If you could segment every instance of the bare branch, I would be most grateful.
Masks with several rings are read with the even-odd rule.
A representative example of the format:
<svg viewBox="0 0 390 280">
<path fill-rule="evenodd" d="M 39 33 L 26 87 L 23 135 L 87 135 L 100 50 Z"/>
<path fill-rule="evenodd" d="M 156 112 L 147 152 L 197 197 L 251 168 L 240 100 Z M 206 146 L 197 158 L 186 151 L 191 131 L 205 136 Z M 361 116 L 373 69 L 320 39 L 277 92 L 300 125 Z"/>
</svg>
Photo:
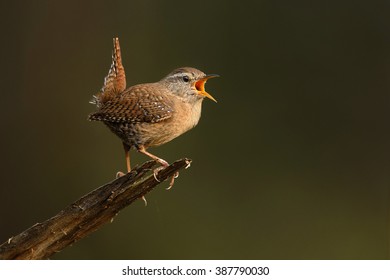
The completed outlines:
<svg viewBox="0 0 390 280">
<path fill-rule="evenodd" d="M 64 248 L 88 235 L 98 229 L 103 225 L 111 221 L 116 214 L 121 210 L 146 194 L 162 182 L 171 177 L 181 169 L 189 167 L 191 160 L 187 159 L 181 159 L 160 171 L 156 177 L 149 171 L 157 164 L 153 161 L 149 161 L 138 167 L 136 167 L 129 173 L 117 179 L 98 188 L 82 197 L 64 209 L 53 217 L 41 223 L 35 225 L 0 245 L 0 259 L 46 259 Z"/>
</svg>

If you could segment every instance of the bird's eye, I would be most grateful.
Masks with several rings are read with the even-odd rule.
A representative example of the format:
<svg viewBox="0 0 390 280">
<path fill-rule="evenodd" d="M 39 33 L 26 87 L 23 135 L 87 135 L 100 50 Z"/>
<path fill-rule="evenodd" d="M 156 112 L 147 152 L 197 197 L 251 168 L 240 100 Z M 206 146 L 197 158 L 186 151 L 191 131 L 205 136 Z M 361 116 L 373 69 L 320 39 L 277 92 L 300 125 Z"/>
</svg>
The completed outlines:
<svg viewBox="0 0 390 280">
<path fill-rule="evenodd" d="M 186 75 L 182 77 L 183 81 L 187 83 L 187 81 L 188 83 L 190 79 L 189 78 L 189 77 Z"/>
</svg>

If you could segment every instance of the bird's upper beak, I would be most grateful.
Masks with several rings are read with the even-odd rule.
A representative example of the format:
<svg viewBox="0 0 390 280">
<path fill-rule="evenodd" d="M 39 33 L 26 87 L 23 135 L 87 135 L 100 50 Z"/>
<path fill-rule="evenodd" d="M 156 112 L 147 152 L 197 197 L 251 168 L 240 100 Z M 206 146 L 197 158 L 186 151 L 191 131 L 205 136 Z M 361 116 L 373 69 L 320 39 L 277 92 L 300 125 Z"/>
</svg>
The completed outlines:
<svg viewBox="0 0 390 280">
<path fill-rule="evenodd" d="M 214 101 L 215 102 L 217 102 L 210 94 L 205 91 L 205 83 L 206 83 L 208 79 L 218 77 L 220 76 L 216 74 L 209 74 L 200 79 L 195 82 L 195 87 L 200 95 L 204 96 Z"/>
</svg>

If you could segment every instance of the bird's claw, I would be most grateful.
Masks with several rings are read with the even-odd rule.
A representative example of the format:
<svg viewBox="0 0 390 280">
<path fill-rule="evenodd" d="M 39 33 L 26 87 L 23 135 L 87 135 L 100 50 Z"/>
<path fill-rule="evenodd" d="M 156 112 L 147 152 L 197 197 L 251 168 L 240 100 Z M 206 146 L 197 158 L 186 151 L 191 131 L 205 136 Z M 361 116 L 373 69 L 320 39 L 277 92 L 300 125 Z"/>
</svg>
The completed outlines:
<svg viewBox="0 0 390 280">
<path fill-rule="evenodd" d="M 154 178 L 157 182 L 161 182 L 158 178 L 157 176 L 160 171 L 164 169 L 168 166 L 168 162 L 166 167 L 164 163 L 164 165 L 157 168 L 153 170 L 153 174 Z M 179 177 L 179 172 L 176 172 L 171 178 L 168 188 L 166 188 L 166 190 L 170 190 L 174 184 L 174 180 Z"/>
<path fill-rule="evenodd" d="M 147 205 L 147 201 L 145 197 L 146 196 L 142 196 L 141 200 L 142 199 L 144 202 L 146 208 Z"/>
<path fill-rule="evenodd" d="M 166 190 L 170 190 L 173 186 L 174 184 L 174 180 L 179 177 L 179 172 L 176 172 L 171 178 L 170 183 L 168 188 L 166 188 Z"/>
<path fill-rule="evenodd" d="M 166 167 L 163 166 L 161 166 L 153 170 L 153 175 L 155 179 L 157 182 L 161 182 L 157 177 L 157 176 L 159 172 L 160 171 Z"/>
</svg>

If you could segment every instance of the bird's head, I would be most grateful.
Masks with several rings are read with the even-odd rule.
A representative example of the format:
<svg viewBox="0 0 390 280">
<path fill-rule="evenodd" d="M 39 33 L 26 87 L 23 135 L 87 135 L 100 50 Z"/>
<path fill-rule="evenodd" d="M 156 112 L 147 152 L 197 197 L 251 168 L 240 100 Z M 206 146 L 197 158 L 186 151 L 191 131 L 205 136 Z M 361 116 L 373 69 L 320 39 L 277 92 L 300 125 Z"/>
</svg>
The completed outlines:
<svg viewBox="0 0 390 280">
<path fill-rule="evenodd" d="M 179 68 L 173 71 L 164 78 L 161 81 L 167 84 L 171 92 L 186 99 L 193 100 L 197 100 L 202 99 L 206 97 L 216 102 L 217 102 L 210 94 L 206 92 L 205 88 L 205 84 L 209 78 L 219 77 L 219 75 L 213 74 L 207 75 L 201 71 L 197 69 L 189 67 L 182 67 L 184 68 Z"/>
</svg>

